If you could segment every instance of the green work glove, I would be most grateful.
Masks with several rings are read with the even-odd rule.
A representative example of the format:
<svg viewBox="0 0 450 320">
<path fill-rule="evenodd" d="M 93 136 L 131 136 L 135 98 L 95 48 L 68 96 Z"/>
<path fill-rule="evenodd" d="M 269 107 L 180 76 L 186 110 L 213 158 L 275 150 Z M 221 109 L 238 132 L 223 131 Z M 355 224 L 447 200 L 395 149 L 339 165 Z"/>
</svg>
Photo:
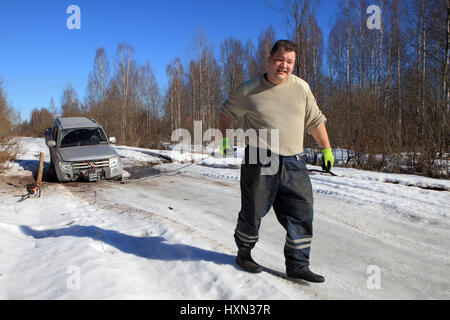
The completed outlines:
<svg viewBox="0 0 450 320">
<path fill-rule="evenodd" d="M 331 148 L 326 148 L 321 150 L 323 154 L 323 156 L 322 161 L 323 159 L 322 168 L 323 170 L 329 172 L 333 166 L 334 164 L 334 157 Z"/>
<path fill-rule="evenodd" d="M 223 138 L 220 142 L 219 148 L 219 152 L 225 157 L 228 155 L 232 155 L 234 154 L 234 150 L 231 146 L 228 138 Z"/>
</svg>

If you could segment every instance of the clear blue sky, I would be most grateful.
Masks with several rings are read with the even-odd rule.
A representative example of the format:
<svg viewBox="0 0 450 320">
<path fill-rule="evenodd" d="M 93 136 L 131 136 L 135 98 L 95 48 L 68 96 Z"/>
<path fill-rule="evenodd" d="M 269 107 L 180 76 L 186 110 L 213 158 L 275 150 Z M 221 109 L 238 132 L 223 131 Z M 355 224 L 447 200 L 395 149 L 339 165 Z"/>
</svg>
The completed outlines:
<svg viewBox="0 0 450 320">
<path fill-rule="evenodd" d="M 250 38 L 256 46 L 261 31 L 271 25 L 275 28 L 276 38 L 286 38 L 286 30 L 281 13 L 276 9 L 269 7 L 264 0 L 180 0 L 166 1 L 144 0 L 38 0 L 0 0 L 0 77 L 4 82 L 3 87 L 12 106 L 21 112 L 22 120 L 28 119 L 31 109 L 36 108 L 48 107 L 52 96 L 56 107 L 60 106 L 61 94 L 69 81 L 83 100 L 86 91 L 88 74 L 92 70 L 96 48 L 103 46 L 112 66 L 118 43 L 125 41 L 135 48 L 135 58 L 140 63 L 150 62 L 154 70 L 158 82 L 163 89 L 167 86 L 166 67 L 177 57 L 181 57 L 184 63 L 188 62 L 188 49 L 193 35 L 202 28 L 206 31 L 208 37 L 217 48 L 223 40 L 231 36 L 245 42 Z M 318 22 L 325 36 L 325 45 L 333 17 L 337 9 L 338 0 L 322 0 L 317 13 Z M 66 21 L 70 15 L 65 10 L 73 3 L 81 8 L 81 30 L 69 30 L 66 26 Z M 275 4 L 283 4 L 285 0 L 269 0 Z"/>
</svg>

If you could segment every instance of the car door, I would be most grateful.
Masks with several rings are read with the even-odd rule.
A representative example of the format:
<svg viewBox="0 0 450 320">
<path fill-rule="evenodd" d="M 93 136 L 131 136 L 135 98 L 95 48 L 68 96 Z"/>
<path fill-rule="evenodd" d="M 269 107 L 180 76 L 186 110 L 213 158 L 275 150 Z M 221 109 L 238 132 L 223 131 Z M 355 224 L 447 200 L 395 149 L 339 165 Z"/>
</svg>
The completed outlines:
<svg viewBox="0 0 450 320">
<path fill-rule="evenodd" d="M 57 152 L 58 135 L 59 129 L 58 131 L 58 126 L 54 125 L 51 131 L 51 139 L 56 142 L 56 146 L 54 147 L 49 148 L 50 157 L 50 161 L 53 165 L 55 162 L 55 160 L 58 161 Z"/>
</svg>

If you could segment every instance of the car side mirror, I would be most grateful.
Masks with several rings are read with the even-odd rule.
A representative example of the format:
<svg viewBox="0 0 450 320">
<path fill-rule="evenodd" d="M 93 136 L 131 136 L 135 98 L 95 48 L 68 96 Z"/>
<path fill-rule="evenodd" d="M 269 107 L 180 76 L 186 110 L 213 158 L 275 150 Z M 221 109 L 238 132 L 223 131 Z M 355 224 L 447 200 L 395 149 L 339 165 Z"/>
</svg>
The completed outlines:
<svg viewBox="0 0 450 320">
<path fill-rule="evenodd" d="M 56 142 L 53 140 L 48 140 L 46 143 L 49 148 L 55 147 L 56 146 Z"/>
<path fill-rule="evenodd" d="M 109 142 L 113 144 L 117 143 L 116 142 L 116 138 L 114 137 L 109 137 Z"/>
</svg>

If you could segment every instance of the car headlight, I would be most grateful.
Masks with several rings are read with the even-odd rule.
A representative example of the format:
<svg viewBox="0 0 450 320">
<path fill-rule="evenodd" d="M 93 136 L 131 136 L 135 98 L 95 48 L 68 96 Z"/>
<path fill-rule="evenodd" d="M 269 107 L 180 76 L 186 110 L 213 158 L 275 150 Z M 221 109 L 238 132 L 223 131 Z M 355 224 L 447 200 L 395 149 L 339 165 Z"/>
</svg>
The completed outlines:
<svg viewBox="0 0 450 320">
<path fill-rule="evenodd" d="M 119 163 L 119 157 L 112 157 L 114 158 L 110 158 L 109 161 L 109 166 L 112 167 L 116 167 Z"/>
<path fill-rule="evenodd" d="M 71 162 L 59 162 L 59 166 L 62 170 L 67 171 L 72 171 L 72 166 Z"/>
</svg>

